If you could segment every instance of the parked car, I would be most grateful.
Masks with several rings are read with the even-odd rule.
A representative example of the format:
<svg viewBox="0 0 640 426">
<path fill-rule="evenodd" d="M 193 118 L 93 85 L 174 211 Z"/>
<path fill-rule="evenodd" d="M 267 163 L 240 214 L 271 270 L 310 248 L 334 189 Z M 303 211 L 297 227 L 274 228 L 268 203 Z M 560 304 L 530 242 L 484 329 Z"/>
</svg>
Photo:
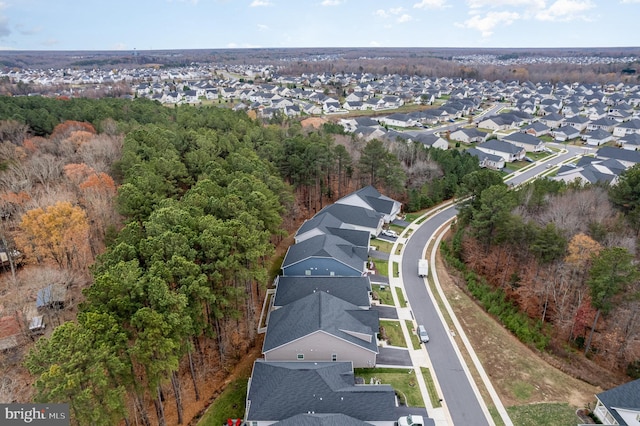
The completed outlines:
<svg viewBox="0 0 640 426">
<path fill-rule="evenodd" d="M 386 229 L 384 230 L 382 230 L 381 234 L 386 236 L 391 237 L 397 238 L 398 236 L 398 235 L 395 231 Z"/>
<path fill-rule="evenodd" d="M 417 331 L 417 333 L 421 342 L 423 343 L 427 343 L 429 341 L 429 337 L 427 332 L 424 326 L 423 325 L 419 325 Z"/>
</svg>

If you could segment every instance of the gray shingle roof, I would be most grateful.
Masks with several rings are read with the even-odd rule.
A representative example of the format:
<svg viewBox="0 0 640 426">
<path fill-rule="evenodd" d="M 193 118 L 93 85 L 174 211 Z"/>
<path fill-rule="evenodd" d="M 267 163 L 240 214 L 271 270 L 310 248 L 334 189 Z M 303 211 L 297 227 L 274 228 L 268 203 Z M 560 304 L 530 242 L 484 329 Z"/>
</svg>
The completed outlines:
<svg viewBox="0 0 640 426">
<path fill-rule="evenodd" d="M 302 413 L 340 413 L 362 421 L 392 421 L 397 420 L 394 389 L 388 385 L 355 385 L 355 380 L 350 362 L 311 363 L 307 362 L 267 362 L 258 359 L 254 365 L 253 372 L 248 392 L 249 408 L 246 416 L 249 421 L 286 419 Z"/>
<path fill-rule="evenodd" d="M 389 197 L 383 195 L 376 189 L 373 186 L 369 185 L 358 190 L 349 195 L 357 195 L 364 201 L 374 210 L 379 213 L 388 214 L 392 212 L 394 207 L 395 201 Z M 336 202 L 339 203 L 340 199 Z"/>
<path fill-rule="evenodd" d="M 640 379 L 638 379 L 595 395 L 605 405 L 611 414 L 615 417 L 619 424 L 623 425 L 627 424 L 616 411 L 615 408 L 638 410 L 640 410 Z"/>
<path fill-rule="evenodd" d="M 308 277 L 310 276 L 299 277 L 279 276 L 278 279 L 277 289 L 274 301 L 274 306 L 283 306 L 305 297 L 310 294 L 321 291 L 326 292 L 347 302 L 357 306 L 369 306 L 370 302 L 369 297 L 369 293 L 371 290 L 371 285 L 369 277 Z"/>
<path fill-rule="evenodd" d="M 370 426 L 370 424 L 343 414 L 327 414 L 316 413 L 312 414 L 300 414 L 273 424 L 271 426 Z"/>
<path fill-rule="evenodd" d="M 511 142 L 515 142 L 533 146 L 538 146 L 542 141 L 538 138 L 534 136 L 527 133 L 515 132 L 503 138 L 504 141 Z"/>
<path fill-rule="evenodd" d="M 315 236 L 290 246 L 284 259 L 282 267 L 285 268 L 299 262 L 313 257 L 318 258 L 330 258 L 347 265 L 358 271 L 364 272 L 364 263 L 368 258 L 368 247 L 358 247 L 338 236 L 329 234 L 325 234 Z"/>
<path fill-rule="evenodd" d="M 602 147 L 596 152 L 596 157 L 604 159 L 608 158 L 615 159 L 622 161 L 630 162 L 635 163 L 640 163 L 640 152 L 636 151 L 632 151 L 613 147 Z"/>
<path fill-rule="evenodd" d="M 477 146 L 482 147 L 487 149 L 491 149 L 496 151 L 503 152 L 511 154 L 516 154 L 520 153 L 523 149 L 512 144 L 506 141 L 502 141 L 493 139 L 482 143 Z"/>
<path fill-rule="evenodd" d="M 377 229 L 381 216 L 376 212 L 360 207 L 337 203 L 327 206 L 320 211 L 317 215 L 328 213 L 332 214 L 343 222 L 346 223 L 364 227 L 375 228 Z"/>
<path fill-rule="evenodd" d="M 311 294 L 277 309 L 270 314 L 269 323 L 263 345 L 263 353 L 267 352 L 300 338 L 321 331 L 351 343 L 372 352 L 379 353 L 375 336 L 379 328 L 378 312 L 361 309 L 357 306 L 325 292 L 321 291 Z M 371 336 L 371 341 L 365 341 L 344 331 L 354 332 Z"/>
</svg>

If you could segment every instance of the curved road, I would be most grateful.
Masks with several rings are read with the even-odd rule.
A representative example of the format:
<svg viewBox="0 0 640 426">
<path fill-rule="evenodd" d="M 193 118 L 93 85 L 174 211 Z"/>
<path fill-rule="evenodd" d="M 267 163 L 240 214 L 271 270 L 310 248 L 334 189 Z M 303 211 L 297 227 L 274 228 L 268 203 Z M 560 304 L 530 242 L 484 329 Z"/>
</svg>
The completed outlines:
<svg viewBox="0 0 640 426">
<path fill-rule="evenodd" d="M 417 267 L 418 259 L 422 259 L 425 248 L 439 227 L 454 217 L 458 212 L 455 205 L 451 205 L 430 217 L 417 227 L 406 243 L 401 255 L 401 279 L 416 322 L 425 326 L 431 339 L 427 344 L 428 354 L 443 395 L 443 404 L 449 412 L 454 425 L 493 425 L 493 420 L 487 418 L 467 375 L 450 337 L 450 332 L 440 318 L 425 285 L 425 281 L 417 275 Z M 526 170 L 514 173 L 505 181 L 514 185 L 518 185 L 543 173 L 551 168 L 585 153 L 585 149 L 568 146 L 560 153 L 537 163 Z"/>
<path fill-rule="evenodd" d="M 454 425 L 490 425 L 470 383 L 449 336 L 449 331 L 441 321 L 433 302 L 427 291 L 424 280 L 417 275 L 417 260 L 423 258 L 424 248 L 439 227 L 457 214 L 456 206 L 451 206 L 436 214 L 424 222 L 411 236 L 407 242 L 402 255 L 402 281 L 415 318 L 418 324 L 424 324 L 429 334 L 430 340 L 427 344 L 428 353 L 443 396 L 443 402 L 448 410 Z"/>
</svg>

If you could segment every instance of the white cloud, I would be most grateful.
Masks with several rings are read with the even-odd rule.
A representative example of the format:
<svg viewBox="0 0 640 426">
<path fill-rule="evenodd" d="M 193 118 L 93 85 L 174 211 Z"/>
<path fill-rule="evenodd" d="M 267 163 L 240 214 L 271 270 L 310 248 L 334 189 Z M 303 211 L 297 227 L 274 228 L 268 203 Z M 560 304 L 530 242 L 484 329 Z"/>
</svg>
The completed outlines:
<svg viewBox="0 0 640 426">
<path fill-rule="evenodd" d="M 269 30 L 269 27 L 266 25 L 262 24 L 258 24 L 257 26 L 259 31 L 264 31 Z"/>
<path fill-rule="evenodd" d="M 588 19 L 588 17 L 583 13 L 595 8 L 595 4 L 590 0 L 558 0 L 546 9 L 542 10 L 536 14 L 536 19 L 547 21 L 568 21 L 578 19 Z"/>
<path fill-rule="evenodd" d="M 398 7 L 394 8 L 391 8 L 387 10 L 381 9 L 376 10 L 373 15 L 383 18 L 388 18 L 392 16 L 393 16 L 406 15 L 402 12 L 404 12 L 407 10 L 402 7 Z"/>
<path fill-rule="evenodd" d="M 380 45 L 380 43 L 376 41 L 371 41 L 369 44 L 370 46 L 375 47 L 379 47 Z"/>
<path fill-rule="evenodd" d="M 321 3 L 322 6 L 336 6 L 341 4 L 343 2 L 340 0 L 323 0 Z"/>
<path fill-rule="evenodd" d="M 537 8 L 544 8 L 546 4 L 546 0 L 467 0 L 467 3 L 470 8 L 475 9 L 486 7 L 490 7 L 494 8 L 501 7 L 514 7 Z"/>
<path fill-rule="evenodd" d="M 253 0 L 251 4 L 250 3 L 250 7 L 254 7 L 269 6 L 273 4 L 270 1 L 266 0 Z"/>
<path fill-rule="evenodd" d="M 480 31 L 483 37 L 488 37 L 492 35 L 495 27 L 499 25 L 503 26 L 512 24 L 516 20 L 520 19 L 520 14 L 513 12 L 489 12 L 482 18 L 481 15 L 475 15 L 473 16 L 462 24 L 455 24 L 459 27 L 464 27 L 474 29 Z"/>
<path fill-rule="evenodd" d="M 128 50 L 127 45 L 121 42 L 120 43 L 116 43 L 113 47 L 112 45 L 112 50 Z"/>
<path fill-rule="evenodd" d="M 418 3 L 413 4 L 413 8 L 444 8 L 446 4 L 446 0 L 422 0 Z"/>
<path fill-rule="evenodd" d="M 411 15 L 407 14 L 403 14 L 396 20 L 400 23 L 405 23 L 410 21 L 413 19 Z"/>
<path fill-rule="evenodd" d="M 634 3 L 640 3 L 640 0 L 621 0 L 621 3 L 625 3 L 629 4 Z"/>
</svg>

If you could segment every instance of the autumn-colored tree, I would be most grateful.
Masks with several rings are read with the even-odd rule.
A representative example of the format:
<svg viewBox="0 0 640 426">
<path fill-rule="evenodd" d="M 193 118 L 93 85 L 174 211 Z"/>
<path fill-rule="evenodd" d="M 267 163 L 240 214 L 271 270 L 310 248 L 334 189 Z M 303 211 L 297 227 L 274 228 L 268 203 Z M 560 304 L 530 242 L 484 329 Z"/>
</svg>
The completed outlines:
<svg viewBox="0 0 640 426">
<path fill-rule="evenodd" d="M 68 178 L 74 183 L 78 185 L 89 177 L 90 175 L 95 173 L 94 169 L 87 165 L 83 163 L 78 164 L 76 163 L 71 163 L 64 166 L 64 175 Z"/>
<path fill-rule="evenodd" d="M 53 260 L 61 267 L 80 267 L 85 264 L 84 257 L 87 250 L 89 228 L 86 213 L 82 208 L 73 205 L 69 202 L 59 202 L 44 209 L 40 208 L 27 211 L 23 216 L 20 225 L 21 232 L 16 238 L 18 245 L 25 254 L 34 256 L 39 262 L 49 259 Z"/>
<path fill-rule="evenodd" d="M 77 131 L 83 131 L 88 132 L 92 134 L 96 134 L 96 131 L 93 125 L 89 123 L 71 120 L 68 120 L 64 122 L 57 125 L 53 130 L 51 134 L 50 139 L 55 140 L 62 140 L 67 138 L 73 133 Z"/>
<path fill-rule="evenodd" d="M 568 253 L 564 261 L 578 271 L 584 271 L 586 266 L 588 265 L 594 255 L 598 254 L 602 248 L 601 245 L 590 237 L 582 233 L 575 234 L 570 241 L 567 249 Z"/>
</svg>

